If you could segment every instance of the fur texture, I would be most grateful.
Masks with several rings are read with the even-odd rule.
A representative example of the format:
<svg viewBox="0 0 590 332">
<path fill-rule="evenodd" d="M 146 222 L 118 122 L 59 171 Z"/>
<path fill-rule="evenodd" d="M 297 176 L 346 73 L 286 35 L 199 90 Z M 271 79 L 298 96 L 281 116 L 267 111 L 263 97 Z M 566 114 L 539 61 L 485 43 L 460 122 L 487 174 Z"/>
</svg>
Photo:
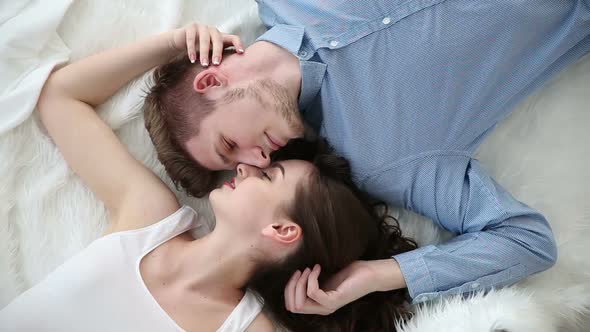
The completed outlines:
<svg viewBox="0 0 590 332">
<path fill-rule="evenodd" d="M 496 179 L 518 198 L 543 212 L 551 221 L 559 244 L 560 256 L 558 264 L 547 272 L 531 277 L 515 286 L 465 298 L 457 297 L 417 307 L 415 317 L 399 329 L 407 332 L 434 331 L 590 331 L 590 264 L 585 257 L 590 248 L 590 133 L 587 128 L 590 121 L 590 56 L 565 71 L 538 93 L 524 101 L 512 115 L 499 126 L 479 150 L 478 157 Z M 36 114 L 15 129 L 0 137 L 0 294 L 0 308 L 43 278 L 57 266 L 86 246 L 101 234 L 107 223 L 104 207 L 70 170 L 38 121 Z M 197 1 L 181 0 L 132 0 L 120 1 L 78 0 L 71 7 L 57 32 L 72 51 L 70 59 L 75 60 L 104 49 L 124 44 L 145 36 L 172 28 L 193 20 L 219 26 L 225 31 L 239 33 L 247 44 L 263 31 L 256 14 L 256 4 L 238 0 Z M 145 86 L 145 75 L 124 88 L 98 111 L 136 157 L 170 184 L 162 166 L 158 161 L 145 129 L 139 107 Z M 420 244 L 440 242 L 449 237 L 426 219 L 406 211 L 394 209 L 406 233 L 416 238 Z M 178 192 L 181 202 L 192 206 L 206 216 L 211 216 L 206 200 L 196 200 Z"/>
</svg>

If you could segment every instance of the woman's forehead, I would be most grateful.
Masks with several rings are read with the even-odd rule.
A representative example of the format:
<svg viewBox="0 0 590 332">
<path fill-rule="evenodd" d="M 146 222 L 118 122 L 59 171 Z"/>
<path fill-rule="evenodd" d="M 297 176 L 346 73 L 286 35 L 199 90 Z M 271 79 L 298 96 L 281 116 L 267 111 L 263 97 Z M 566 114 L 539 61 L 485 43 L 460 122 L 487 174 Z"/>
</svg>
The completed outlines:
<svg viewBox="0 0 590 332">
<path fill-rule="evenodd" d="M 299 171 L 303 172 L 304 171 L 313 169 L 314 166 L 309 162 L 304 160 L 294 159 L 290 159 L 288 160 L 284 160 L 273 163 L 273 165 L 275 164 L 279 164 L 285 168 L 285 172 L 288 169 L 294 171 Z"/>
</svg>

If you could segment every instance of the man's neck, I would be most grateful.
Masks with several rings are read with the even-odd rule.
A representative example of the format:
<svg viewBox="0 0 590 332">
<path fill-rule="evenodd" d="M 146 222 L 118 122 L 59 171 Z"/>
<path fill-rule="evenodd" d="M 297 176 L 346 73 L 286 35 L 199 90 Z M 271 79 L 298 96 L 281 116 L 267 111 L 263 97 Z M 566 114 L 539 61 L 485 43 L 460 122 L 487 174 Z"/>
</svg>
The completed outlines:
<svg viewBox="0 0 590 332">
<path fill-rule="evenodd" d="M 301 72 L 298 58 L 283 48 L 270 42 L 260 41 L 249 46 L 243 55 L 237 55 L 228 59 L 227 63 L 222 62 L 222 69 L 229 73 L 229 78 L 235 81 L 269 78 L 286 87 L 293 98 L 298 101 L 301 85 Z"/>
</svg>

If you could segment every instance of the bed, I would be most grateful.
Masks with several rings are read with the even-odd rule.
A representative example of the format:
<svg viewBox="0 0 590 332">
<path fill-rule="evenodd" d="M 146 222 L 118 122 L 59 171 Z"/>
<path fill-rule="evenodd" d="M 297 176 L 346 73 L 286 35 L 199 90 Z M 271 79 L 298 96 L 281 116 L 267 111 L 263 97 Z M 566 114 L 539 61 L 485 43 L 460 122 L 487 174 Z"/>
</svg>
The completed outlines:
<svg viewBox="0 0 590 332">
<path fill-rule="evenodd" d="M 118 1 L 86 0 L 59 0 L 47 1 L 17 0 L 0 3 L 0 308 L 43 278 L 57 266 L 83 248 L 102 233 L 107 223 L 104 207 L 70 170 L 40 124 L 34 105 L 40 88 L 52 68 L 107 48 L 124 44 L 148 35 L 176 27 L 192 20 L 218 26 L 223 31 L 239 34 L 248 45 L 265 30 L 258 19 L 254 1 L 232 0 L 132 0 Z M 476 153 L 489 172 L 516 197 L 543 212 L 551 222 L 559 246 L 559 261 L 553 268 L 510 287 L 464 297 L 454 297 L 417 306 L 413 318 L 399 329 L 406 332 L 433 331 L 590 331 L 590 262 L 587 258 L 590 243 L 590 55 L 562 72 L 543 88 L 520 104 L 510 117 L 500 124 Z M 146 74 L 131 83 L 98 109 L 101 117 L 110 125 L 136 158 L 144 163 L 171 185 L 145 131 L 139 106 L 146 87 Z M 404 231 L 422 245 L 443 241 L 451 236 L 437 228 L 428 219 L 394 207 L 391 213 L 399 219 Z M 176 190 L 181 203 L 190 205 L 210 220 L 211 215 L 206 199 L 194 199 Z"/>
</svg>

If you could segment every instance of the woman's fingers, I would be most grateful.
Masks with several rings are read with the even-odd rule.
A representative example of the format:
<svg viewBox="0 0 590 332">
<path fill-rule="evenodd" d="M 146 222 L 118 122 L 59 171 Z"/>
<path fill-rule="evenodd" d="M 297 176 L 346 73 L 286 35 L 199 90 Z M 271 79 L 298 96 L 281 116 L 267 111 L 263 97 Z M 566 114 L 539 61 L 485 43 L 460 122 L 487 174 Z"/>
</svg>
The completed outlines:
<svg viewBox="0 0 590 332">
<path fill-rule="evenodd" d="M 224 49 L 223 43 L 223 39 L 222 34 L 215 28 L 210 26 L 209 31 L 211 37 L 212 53 L 212 64 L 215 65 L 219 65 L 221 61 L 222 57 L 223 47 Z"/>
<path fill-rule="evenodd" d="M 197 28 L 196 24 L 189 24 L 185 29 L 185 35 L 187 51 L 190 60 L 193 64 L 196 60 L 196 46 L 195 46 L 197 34 Z"/>
<path fill-rule="evenodd" d="M 224 45 L 228 46 L 229 45 L 233 46 L 236 50 L 237 53 L 244 53 L 244 46 L 239 36 L 230 34 L 223 34 L 223 41 Z"/>
<path fill-rule="evenodd" d="M 240 38 L 236 35 L 222 33 L 217 28 L 208 26 L 203 24 L 194 23 L 190 23 L 182 29 L 176 29 L 171 42 L 174 48 L 181 49 L 183 48 L 182 44 L 185 43 L 188 56 L 192 64 L 196 61 L 198 53 L 199 61 L 202 66 L 206 67 L 211 63 L 218 66 L 222 60 L 224 47 L 233 46 L 239 54 L 244 53 L 244 47 Z"/>
<path fill-rule="evenodd" d="M 199 40 L 199 44 L 200 62 L 202 66 L 207 67 L 209 64 L 209 53 L 210 49 L 211 37 L 209 32 L 209 28 L 205 25 L 199 24 L 198 26 Z"/>
</svg>

